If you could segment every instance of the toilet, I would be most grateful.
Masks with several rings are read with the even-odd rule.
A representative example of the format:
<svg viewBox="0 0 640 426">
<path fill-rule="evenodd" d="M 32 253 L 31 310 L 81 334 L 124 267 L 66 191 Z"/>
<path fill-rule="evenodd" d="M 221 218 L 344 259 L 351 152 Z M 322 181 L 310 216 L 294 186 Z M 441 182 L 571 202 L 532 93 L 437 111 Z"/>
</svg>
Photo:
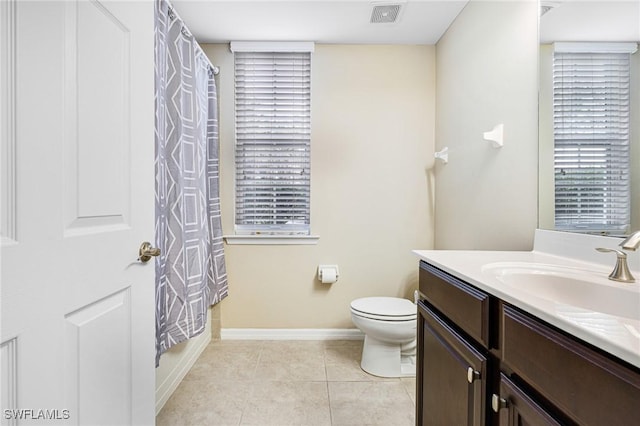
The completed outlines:
<svg viewBox="0 0 640 426">
<path fill-rule="evenodd" d="M 365 335 L 361 364 L 361 368 L 369 374 L 382 377 L 414 377 L 416 373 L 416 342 L 417 314 L 416 305 L 407 299 L 391 297 L 367 297 L 351 301 L 351 314 L 354 325 L 360 329 Z"/>
</svg>

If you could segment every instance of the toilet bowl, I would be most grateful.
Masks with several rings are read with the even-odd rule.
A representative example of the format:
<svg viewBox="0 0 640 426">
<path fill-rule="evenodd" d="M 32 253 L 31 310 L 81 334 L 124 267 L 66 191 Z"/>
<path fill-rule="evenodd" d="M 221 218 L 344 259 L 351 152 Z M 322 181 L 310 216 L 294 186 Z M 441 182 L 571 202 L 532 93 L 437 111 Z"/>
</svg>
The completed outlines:
<svg viewBox="0 0 640 426">
<path fill-rule="evenodd" d="M 351 314 L 353 323 L 365 334 L 365 339 L 362 354 L 361 366 L 364 371 L 373 375 L 383 377 L 414 377 L 416 372 L 415 360 L 416 356 L 416 334 L 417 314 L 415 304 L 406 299 L 390 297 L 368 297 L 354 300 L 351 304 Z"/>
</svg>

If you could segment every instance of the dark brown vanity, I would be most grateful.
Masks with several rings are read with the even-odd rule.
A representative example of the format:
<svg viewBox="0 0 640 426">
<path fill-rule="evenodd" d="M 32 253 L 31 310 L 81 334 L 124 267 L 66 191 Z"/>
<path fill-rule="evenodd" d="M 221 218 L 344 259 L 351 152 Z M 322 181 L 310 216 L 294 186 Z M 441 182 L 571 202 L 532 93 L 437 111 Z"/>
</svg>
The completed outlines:
<svg viewBox="0 0 640 426">
<path fill-rule="evenodd" d="M 422 260 L 419 273 L 417 389 L 416 398 L 416 424 L 444 426 L 481 425 L 591 425 L 614 426 L 635 425 L 640 423 L 640 368 L 597 348 Z"/>
</svg>

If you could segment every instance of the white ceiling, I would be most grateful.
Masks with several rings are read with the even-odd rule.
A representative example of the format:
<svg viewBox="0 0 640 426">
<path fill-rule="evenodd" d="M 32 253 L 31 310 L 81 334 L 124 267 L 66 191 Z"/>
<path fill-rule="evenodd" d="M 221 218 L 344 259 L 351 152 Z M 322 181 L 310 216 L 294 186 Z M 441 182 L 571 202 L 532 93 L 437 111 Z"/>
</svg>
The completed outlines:
<svg viewBox="0 0 640 426">
<path fill-rule="evenodd" d="M 200 43 L 216 43 L 233 41 L 313 41 L 319 43 L 342 44 L 435 44 L 464 7 L 469 0 L 400 0 L 396 1 L 352 0 L 171 0 L 177 11 Z M 543 4 L 550 3 L 556 6 L 540 18 L 540 42 L 565 41 L 640 41 L 640 0 L 540 0 Z M 369 24 L 373 4 L 402 4 L 402 9 L 398 22 L 391 24 Z M 496 0 L 501 1 L 524 1 L 520 0 Z"/>
<path fill-rule="evenodd" d="M 258 0 L 172 0 L 175 8 L 199 43 L 214 43 L 234 41 L 281 41 L 286 40 L 336 44 L 435 44 L 469 0 L 410 0 L 388 1 L 354 0 L 300 0 L 296 1 Z M 373 4 L 403 4 L 398 22 L 391 24 L 369 24 Z"/>
<path fill-rule="evenodd" d="M 555 6 L 541 17 L 540 24 L 540 39 L 543 44 L 555 41 L 602 41 L 606 42 L 617 41 L 640 41 L 640 0 L 624 0 L 620 1 L 610 0 L 554 0 L 550 1 L 542 0 L 542 4 L 550 4 Z"/>
</svg>

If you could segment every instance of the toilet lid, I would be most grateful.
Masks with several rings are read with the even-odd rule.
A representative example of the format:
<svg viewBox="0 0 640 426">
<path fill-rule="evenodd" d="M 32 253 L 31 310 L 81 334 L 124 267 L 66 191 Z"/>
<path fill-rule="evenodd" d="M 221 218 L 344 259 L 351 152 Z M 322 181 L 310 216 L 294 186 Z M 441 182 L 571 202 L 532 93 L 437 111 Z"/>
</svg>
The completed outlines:
<svg viewBox="0 0 640 426">
<path fill-rule="evenodd" d="M 376 319 L 381 319 L 391 321 L 409 320 L 416 318 L 416 305 L 407 299 L 391 297 L 368 297 L 357 299 L 351 302 L 351 308 L 354 314 Z"/>
</svg>

